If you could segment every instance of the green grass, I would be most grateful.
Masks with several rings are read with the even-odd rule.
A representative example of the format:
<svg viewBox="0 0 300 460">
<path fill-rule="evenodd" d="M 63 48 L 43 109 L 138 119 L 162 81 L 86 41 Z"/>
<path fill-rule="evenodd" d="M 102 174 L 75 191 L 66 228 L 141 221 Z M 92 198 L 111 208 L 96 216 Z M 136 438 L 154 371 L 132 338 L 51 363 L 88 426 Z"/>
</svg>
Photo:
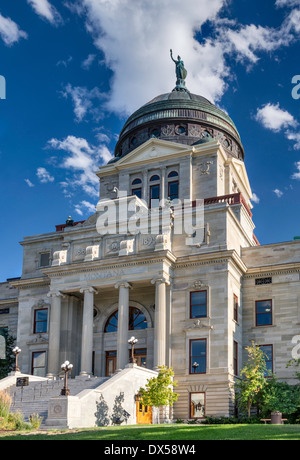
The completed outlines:
<svg viewBox="0 0 300 460">
<path fill-rule="evenodd" d="M 125 441 L 129 440 L 139 441 L 143 440 L 148 441 L 177 441 L 218 440 L 300 440 L 300 425 L 284 425 L 280 426 L 264 425 L 204 425 L 200 426 L 180 425 L 155 425 L 153 426 L 134 426 L 112 427 L 99 428 L 95 429 L 75 430 L 72 432 L 53 432 L 33 434 L 0 433 L 0 440 L 99 440 L 111 442 L 116 441 Z"/>
</svg>

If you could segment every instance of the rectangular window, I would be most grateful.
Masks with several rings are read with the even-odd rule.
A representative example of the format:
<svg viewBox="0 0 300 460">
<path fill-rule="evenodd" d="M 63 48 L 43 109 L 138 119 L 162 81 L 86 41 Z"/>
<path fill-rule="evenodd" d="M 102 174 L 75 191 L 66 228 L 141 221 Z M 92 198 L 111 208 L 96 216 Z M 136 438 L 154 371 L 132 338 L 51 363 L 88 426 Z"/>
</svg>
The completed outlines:
<svg viewBox="0 0 300 460">
<path fill-rule="evenodd" d="M 33 352 L 32 355 L 32 375 L 41 377 L 45 377 L 46 371 L 46 352 L 42 351 L 44 352 Z"/>
<path fill-rule="evenodd" d="M 190 318 L 203 318 L 207 317 L 207 291 L 198 291 L 196 292 L 191 292 L 190 295 Z"/>
<path fill-rule="evenodd" d="M 171 201 L 179 198 L 179 181 L 175 181 L 173 182 L 169 182 L 168 185 L 168 199 L 169 197 Z"/>
<path fill-rule="evenodd" d="M 256 304 L 256 326 L 267 326 L 272 325 L 272 300 L 265 300 L 263 301 L 257 301 Z"/>
<path fill-rule="evenodd" d="M 235 340 L 234 342 L 233 347 L 233 363 L 234 375 L 237 376 L 238 376 L 238 344 Z"/>
<path fill-rule="evenodd" d="M 273 345 L 264 345 L 258 347 L 264 352 L 265 356 L 264 356 L 266 363 L 266 368 L 267 370 L 265 375 L 266 377 L 273 373 Z"/>
<path fill-rule="evenodd" d="M 206 373 L 207 363 L 207 344 L 206 339 L 199 339 L 195 340 L 190 340 L 190 374 L 202 374 Z"/>
<path fill-rule="evenodd" d="M 48 267 L 50 264 L 50 252 L 44 252 L 46 253 L 41 253 L 40 256 L 40 267 Z"/>
<path fill-rule="evenodd" d="M 235 294 L 233 299 L 234 307 L 234 321 L 238 322 L 238 298 Z"/>
<path fill-rule="evenodd" d="M 205 416 L 205 393 L 190 393 L 190 418 L 204 418 Z"/>
<path fill-rule="evenodd" d="M 154 204 L 152 204 L 152 200 L 160 200 L 160 185 L 158 184 L 156 185 L 152 185 L 150 188 L 150 201 L 149 206 L 150 208 L 154 206 Z"/>
<path fill-rule="evenodd" d="M 134 196 L 134 195 L 141 199 L 142 197 L 142 188 L 135 188 L 137 189 L 132 189 L 132 196 Z"/>
<path fill-rule="evenodd" d="M 34 331 L 33 331 L 35 334 L 46 333 L 48 328 L 48 309 L 40 309 L 34 311 Z"/>
</svg>

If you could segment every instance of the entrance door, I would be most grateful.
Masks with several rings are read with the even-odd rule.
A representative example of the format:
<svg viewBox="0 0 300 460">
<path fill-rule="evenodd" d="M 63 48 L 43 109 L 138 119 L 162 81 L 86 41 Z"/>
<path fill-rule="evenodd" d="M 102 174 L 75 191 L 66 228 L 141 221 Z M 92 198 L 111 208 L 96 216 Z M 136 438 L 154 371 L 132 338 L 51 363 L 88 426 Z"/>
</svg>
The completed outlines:
<svg viewBox="0 0 300 460">
<path fill-rule="evenodd" d="M 148 406 L 144 406 L 140 401 L 137 401 L 136 404 L 136 423 L 139 424 L 152 424 L 152 407 Z"/>
<path fill-rule="evenodd" d="M 107 351 L 106 354 L 106 377 L 110 377 L 114 374 L 116 370 L 117 356 L 117 352 L 115 351 Z"/>
</svg>

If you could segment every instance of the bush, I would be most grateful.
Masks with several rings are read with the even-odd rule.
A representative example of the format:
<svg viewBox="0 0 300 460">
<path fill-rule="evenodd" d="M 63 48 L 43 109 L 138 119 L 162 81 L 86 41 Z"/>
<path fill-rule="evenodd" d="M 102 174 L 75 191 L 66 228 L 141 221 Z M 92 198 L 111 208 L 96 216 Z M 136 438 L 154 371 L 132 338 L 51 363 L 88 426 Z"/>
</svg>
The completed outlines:
<svg viewBox="0 0 300 460">
<path fill-rule="evenodd" d="M 29 422 L 33 429 L 34 429 L 38 430 L 42 422 L 42 417 L 39 416 L 39 414 L 31 414 L 29 418 Z"/>
<path fill-rule="evenodd" d="M 245 417 L 210 417 L 206 416 L 205 421 L 201 422 L 204 424 L 211 425 L 225 425 L 244 424 L 258 424 L 262 423 L 258 417 L 247 418 Z"/>
<path fill-rule="evenodd" d="M 4 391 L 0 391 L 0 417 L 4 419 L 5 420 L 7 419 L 9 414 L 12 401 L 12 400 L 9 394 Z"/>
</svg>

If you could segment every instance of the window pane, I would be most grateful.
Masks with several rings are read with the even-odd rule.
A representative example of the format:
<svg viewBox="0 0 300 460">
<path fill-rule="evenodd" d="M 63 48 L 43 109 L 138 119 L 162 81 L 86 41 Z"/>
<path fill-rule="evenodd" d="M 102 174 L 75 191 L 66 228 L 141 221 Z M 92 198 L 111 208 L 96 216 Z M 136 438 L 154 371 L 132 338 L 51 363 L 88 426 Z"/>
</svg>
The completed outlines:
<svg viewBox="0 0 300 460">
<path fill-rule="evenodd" d="M 190 397 L 191 405 L 191 418 L 203 418 L 205 415 L 205 394 L 203 393 L 191 393 Z"/>
<path fill-rule="evenodd" d="M 152 176 L 150 180 L 151 182 L 155 181 L 159 181 L 160 179 L 161 178 L 157 175 L 153 175 L 155 176 Z"/>
<path fill-rule="evenodd" d="M 169 178 L 173 177 L 177 177 L 178 175 L 179 174 L 175 171 L 171 171 L 173 172 L 170 172 L 168 176 Z"/>
<path fill-rule="evenodd" d="M 203 291 L 199 292 L 192 292 L 190 298 L 191 299 L 190 312 L 191 318 L 194 318 L 207 317 L 207 293 L 206 291 Z"/>
<path fill-rule="evenodd" d="M 206 340 L 192 340 L 191 343 L 190 369 L 191 374 L 192 373 L 206 373 Z"/>
<path fill-rule="evenodd" d="M 257 326 L 270 325 L 272 325 L 272 302 L 273 301 L 270 300 L 266 301 L 262 301 L 256 302 L 256 322 Z"/>
<path fill-rule="evenodd" d="M 150 192 L 151 200 L 154 199 L 158 199 L 159 201 L 160 197 L 160 185 L 156 185 L 151 187 Z"/>
<path fill-rule="evenodd" d="M 40 254 L 40 266 L 42 267 L 46 267 L 50 265 L 50 253 L 43 253 L 45 254 Z"/>
<path fill-rule="evenodd" d="M 132 191 L 132 195 L 134 195 L 141 199 L 142 195 L 142 189 L 140 188 L 138 189 L 133 189 Z"/>
<path fill-rule="evenodd" d="M 173 182 L 169 183 L 169 196 L 170 200 L 178 199 L 179 191 L 179 183 L 177 182 Z"/>
</svg>

